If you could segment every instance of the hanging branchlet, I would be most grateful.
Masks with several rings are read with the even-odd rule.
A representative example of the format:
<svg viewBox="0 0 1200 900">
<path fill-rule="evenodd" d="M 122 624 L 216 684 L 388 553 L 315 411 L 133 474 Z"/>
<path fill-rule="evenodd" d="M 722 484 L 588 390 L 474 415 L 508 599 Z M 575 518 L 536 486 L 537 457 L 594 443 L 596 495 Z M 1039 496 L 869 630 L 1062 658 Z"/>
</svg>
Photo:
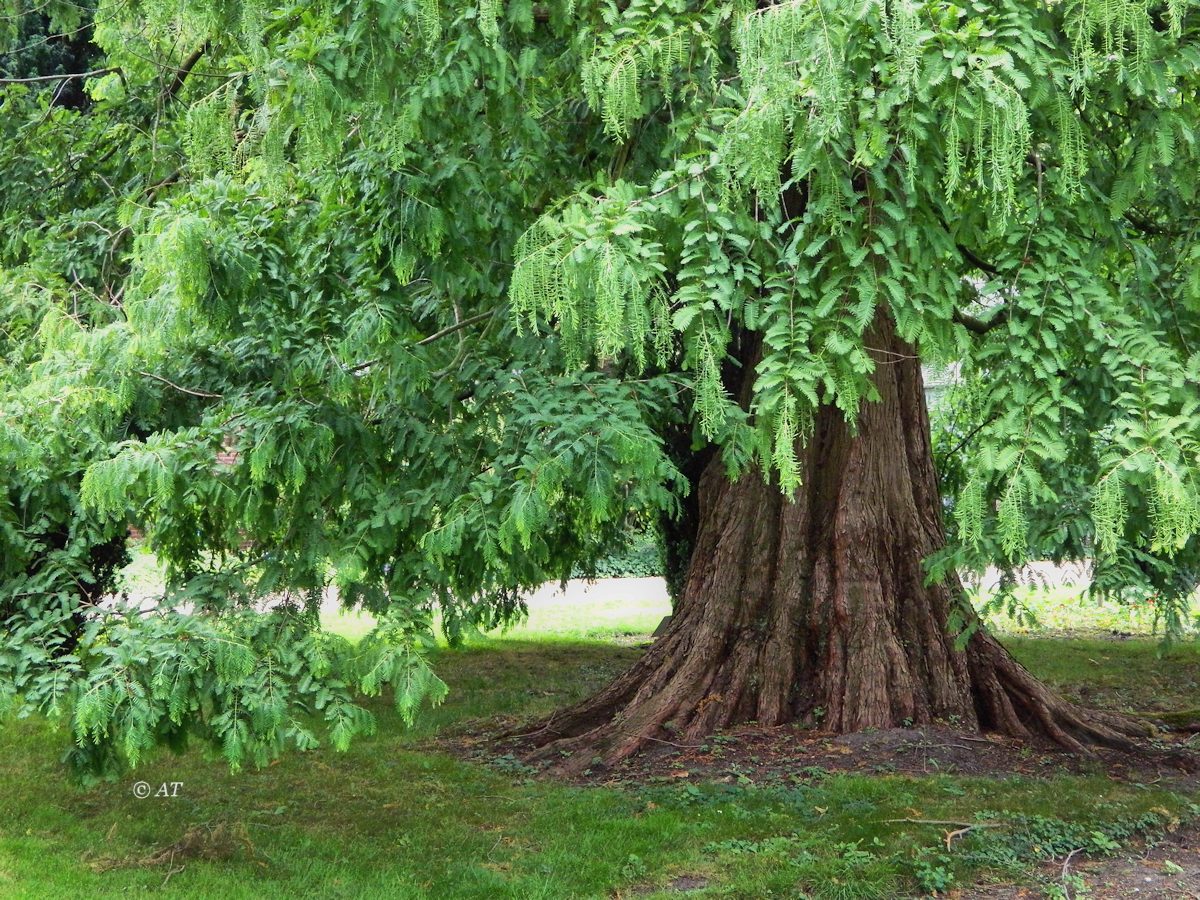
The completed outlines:
<svg viewBox="0 0 1200 900">
<path fill-rule="evenodd" d="M 568 358 L 578 365 L 593 357 L 602 361 L 620 358 L 627 349 L 638 372 L 645 366 L 647 345 L 662 355 L 670 341 L 663 334 L 665 296 L 661 281 L 664 269 L 661 245 L 655 240 L 650 226 L 641 216 L 635 196 L 626 189 L 607 199 L 586 199 L 569 205 L 560 215 L 544 217 L 519 238 L 509 293 L 512 315 L 536 328 L 541 321 L 552 320 L 560 331 Z"/>
<path fill-rule="evenodd" d="M 656 76 L 658 89 L 669 101 L 673 90 L 672 74 L 686 66 L 693 51 L 692 42 L 703 33 L 688 25 L 681 25 L 668 18 L 651 18 L 641 24 L 633 35 L 617 40 L 607 37 L 597 45 L 582 67 L 581 76 L 584 94 L 590 106 L 601 114 L 607 134 L 618 140 L 627 138 L 634 123 L 644 115 L 645 81 Z M 633 30 L 629 25 L 624 31 Z"/>
<path fill-rule="evenodd" d="M 185 147 L 189 163 L 197 177 L 206 177 L 229 169 L 233 165 L 237 119 L 236 91 L 230 84 L 214 92 L 211 96 L 189 108 L 185 123 Z"/>
</svg>

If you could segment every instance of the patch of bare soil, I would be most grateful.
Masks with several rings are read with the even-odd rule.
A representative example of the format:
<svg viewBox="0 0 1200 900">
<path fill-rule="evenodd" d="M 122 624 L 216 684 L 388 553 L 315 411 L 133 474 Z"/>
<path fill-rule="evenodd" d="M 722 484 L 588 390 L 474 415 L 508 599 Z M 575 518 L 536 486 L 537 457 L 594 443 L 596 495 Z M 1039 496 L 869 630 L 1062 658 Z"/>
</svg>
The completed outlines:
<svg viewBox="0 0 1200 900">
<path fill-rule="evenodd" d="M 659 887 L 648 884 L 634 886 L 629 893 L 634 896 L 659 892 L 664 890 L 669 892 L 686 893 L 702 890 L 709 885 L 709 879 L 702 876 L 690 875 L 685 874 L 675 877 L 663 887 Z"/>
<path fill-rule="evenodd" d="M 1200 898 L 1200 832 L 1194 829 L 1182 829 L 1152 846 L 1113 858 L 1101 859 L 1075 858 L 1045 865 L 1043 872 L 1046 884 L 1055 885 L 1063 898 L 1095 900 L 1125 900 L 1129 898 L 1163 899 Z M 964 889 L 955 895 L 966 900 L 1015 900 L 1019 898 L 1039 898 L 1047 896 L 1044 888 L 1019 887 L 1011 885 L 989 885 Z"/>
</svg>

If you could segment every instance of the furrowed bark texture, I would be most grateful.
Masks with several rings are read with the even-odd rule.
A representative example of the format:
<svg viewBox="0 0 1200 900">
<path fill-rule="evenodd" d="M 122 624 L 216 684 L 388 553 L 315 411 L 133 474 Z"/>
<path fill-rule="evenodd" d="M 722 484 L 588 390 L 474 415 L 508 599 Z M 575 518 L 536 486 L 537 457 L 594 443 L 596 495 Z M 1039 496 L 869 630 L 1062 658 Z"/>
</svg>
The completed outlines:
<svg viewBox="0 0 1200 900">
<path fill-rule="evenodd" d="M 690 743 L 721 728 L 753 720 L 766 726 L 798 721 L 837 732 L 940 722 L 1027 738 L 1041 738 L 1076 751 L 1090 744 L 1126 747 L 1138 727 L 1123 719 L 1074 708 L 1035 679 L 981 628 L 960 651 L 947 627 L 953 607 L 971 615 L 957 577 L 927 587 L 921 561 L 945 543 L 919 359 L 881 315 L 865 341 L 875 351 L 880 402 L 864 402 L 856 432 L 849 429 L 839 411 L 822 409 L 804 453 L 804 484 L 791 500 L 753 471 L 731 483 L 719 458 L 709 461 L 699 481 L 699 525 L 686 579 L 669 627 L 636 664 L 598 694 L 549 718 L 527 733 L 541 757 L 560 760 L 564 750 L 575 755 L 560 766 L 581 769 L 598 756 L 611 765 L 651 742 Z"/>
</svg>

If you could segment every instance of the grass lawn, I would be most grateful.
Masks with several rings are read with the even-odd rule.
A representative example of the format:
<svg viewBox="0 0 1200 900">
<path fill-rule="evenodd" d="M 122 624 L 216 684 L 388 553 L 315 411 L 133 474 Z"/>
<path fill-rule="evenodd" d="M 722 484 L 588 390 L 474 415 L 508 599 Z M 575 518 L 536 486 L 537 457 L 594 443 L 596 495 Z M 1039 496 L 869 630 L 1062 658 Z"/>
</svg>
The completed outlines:
<svg viewBox="0 0 1200 900">
<path fill-rule="evenodd" d="M 1200 813 L 1182 782 L 1142 784 L 1090 775 L 967 777 L 949 775 L 840 774 L 813 768 L 770 780 L 740 777 L 698 783 L 683 777 L 627 786 L 574 786 L 533 779 L 520 761 L 499 755 L 488 763 L 463 761 L 439 750 L 438 735 L 470 736 L 490 716 L 541 714 L 594 690 L 637 656 L 636 645 L 666 612 L 660 598 L 616 593 L 578 614 L 568 601 L 551 598 L 537 604 L 527 625 L 460 650 L 440 652 L 436 667 L 453 688 L 449 701 L 406 732 L 380 702 L 380 731 L 341 754 L 323 749 L 238 775 L 200 754 L 160 755 L 121 781 L 85 790 L 70 785 L 56 759 L 68 737 L 40 720 L 8 721 L 0 732 L 0 898 L 83 898 L 153 894 L 186 897 L 540 898 L 733 897 L 887 898 L 916 896 L 974 882 L 1033 884 L 1033 896 L 1076 896 L 1078 887 L 1044 865 L 1077 849 L 1099 857 L 1162 835 Z M 1160 655 L 1154 639 L 1046 638 L 1022 634 L 1009 642 L 1030 668 L 1076 697 L 1107 707 L 1151 710 L 1194 706 L 1200 648 L 1189 642 Z M 175 797 L 135 798 L 136 783 L 180 782 Z M 957 825 L 914 823 L 908 819 L 990 824 L 946 841 Z M 362 620 L 338 615 L 327 624 L 349 634 L 361 633 Z M 1165 858 L 1167 875 L 1183 867 Z"/>
</svg>

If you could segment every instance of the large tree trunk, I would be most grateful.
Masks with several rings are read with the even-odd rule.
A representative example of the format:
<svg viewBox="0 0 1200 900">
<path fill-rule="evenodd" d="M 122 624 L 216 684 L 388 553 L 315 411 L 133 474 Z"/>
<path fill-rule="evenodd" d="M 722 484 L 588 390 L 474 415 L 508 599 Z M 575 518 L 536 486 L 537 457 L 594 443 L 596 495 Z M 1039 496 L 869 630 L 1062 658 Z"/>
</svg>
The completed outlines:
<svg viewBox="0 0 1200 900">
<path fill-rule="evenodd" d="M 798 720 L 837 733 L 936 722 L 1047 741 L 1076 750 L 1090 744 L 1128 747 L 1132 726 L 1119 717 L 1081 711 L 1049 692 L 980 627 L 960 650 L 948 625 L 952 609 L 975 618 L 956 576 L 929 586 L 921 562 L 945 543 L 919 360 L 881 314 L 866 340 L 876 358 L 879 402 L 863 402 L 857 429 L 849 428 L 838 410 L 821 409 L 804 452 L 804 484 L 790 500 L 754 471 L 731 483 L 719 458 L 710 460 L 699 482 L 699 526 L 687 576 L 670 625 L 635 666 L 598 694 L 538 724 L 528 735 L 549 759 L 572 750 L 580 768 L 599 756 L 611 765 L 652 741 L 685 742 L 751 720 L 767 726 Z"/>
</svg>

